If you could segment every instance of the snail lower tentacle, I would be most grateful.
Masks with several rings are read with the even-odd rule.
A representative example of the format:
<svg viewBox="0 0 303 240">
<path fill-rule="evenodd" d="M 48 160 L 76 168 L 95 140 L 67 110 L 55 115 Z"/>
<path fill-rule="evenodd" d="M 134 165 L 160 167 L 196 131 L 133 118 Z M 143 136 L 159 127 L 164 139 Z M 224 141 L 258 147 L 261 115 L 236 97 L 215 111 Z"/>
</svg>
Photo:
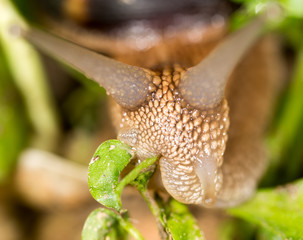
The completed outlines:
<svg viewBox="0 0 303 240">
<path fill-rule="evenodd" d="M 216 159 L 212 156 L 208 156 L 201 159 L 199 159 L 195 160 L 194 165 L 194 170 L 200 181 L 201 186 L 203 190 L 203 198 L 202 202 L 204 206 L 213 206 L 216 200 L 216 196 L 218 191 L 221 187 L 221 183 L 219 183 L 218 179 L 222 176 L 218 175 L 219 169 L 217 169 L 217 163 Z"/>
</svg>

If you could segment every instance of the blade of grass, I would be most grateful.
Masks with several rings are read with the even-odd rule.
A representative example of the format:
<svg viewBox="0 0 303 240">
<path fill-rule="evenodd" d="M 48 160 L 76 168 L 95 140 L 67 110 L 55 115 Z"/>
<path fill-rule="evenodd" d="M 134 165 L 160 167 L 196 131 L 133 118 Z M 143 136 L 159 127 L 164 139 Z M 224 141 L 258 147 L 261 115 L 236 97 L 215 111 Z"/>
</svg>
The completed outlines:
<svg viewBox="0 0 303 240">
<path fill-rule="evenodd" d="M 29 116 L 36 134 L 36 144 L 45 144 L 40 147 L 51 149 L 56 142 L 57 142 L 60 130 L 56 115 L 55 110 L 48 88 L 40 59 L 37 53 L 26 41 L 12 33 L 14 29 L 13 26 L 27 27 L 25 22 L 16 10 L 9 0 L 0 0 L 0 43 L 3 47 L 4 53 L 6 58 L 12 75 L 18 88 L 23 96 Z"/>
<path fill-rule="evenodd" d="M 3 57 L 2 50 L 0 47 L 0 185 L 6 181 L 7 181 L 14 167 L 17 160 L 18 156 L 21 151 L 26 145 L 28 138 L 28 127 L 27 120 L 25 116 L 23 106 L 16 91 L 15 87 L 11 84 L 10 77 L 7 71 L 6 65 Z"/>
</svg>

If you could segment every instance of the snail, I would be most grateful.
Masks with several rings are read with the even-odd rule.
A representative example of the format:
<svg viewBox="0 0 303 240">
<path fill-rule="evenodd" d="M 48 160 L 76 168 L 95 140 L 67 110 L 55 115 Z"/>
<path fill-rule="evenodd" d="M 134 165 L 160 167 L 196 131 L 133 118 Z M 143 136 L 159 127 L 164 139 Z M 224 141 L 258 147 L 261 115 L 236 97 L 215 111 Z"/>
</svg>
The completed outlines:
<svg viewBox="0 0 303 240">
<path fill-rule="evenodd" d="M 254 132 L 255 126 L 249 128 L 241 126 L 244 117 L 236 114 L 229 116 L 229 107 L 233 113 L 234 103 L 229 104 L 230 92 L 226 88 L 232 88 L 230 76 L 241 59 L 255 43 L 263 29 L 268 16 L 263 13 L 245 27 L 223 38 L 221 42 L 210 45 L 209 49 L 205 52 L 194 51 L 192 58 L 201 60 L 190 60 L 186 63 L 177 57 L 170 61 L 166 59 L 156 62 L 147 60 L 149 68 L 140 66 L 138 59 L 130 58 L 128 65 L 123 53 L 118 61 L 45 32 L 33 28 L 28 30 L 25 34 L 26 39 L 41 50 L 70 65 L 101 85 L 114 100 L 117 105 L 112 107 L 118 131 L 118 139 L 132 146 L 140 160 L 157 155 L 163 184 L 168 193 L 179 201 L 188 204 L 199 204 L 206 207 L 224 207 L 233 206 L 242 202 L 251 197 L 261 176 L 264 171 L 266 164 L 261 141 L 263 135 L 258 131 Z M 253 125 L 263 125 L 264 119 L 257 114 L 255 119 L 248 120 Z M 256 108 L 252 103 L 247 103 L 248 110 Z M 234 128 L 239 127 L 238 133 Z M 261 100 L 267 96 L 260 96 Z M 242 84 L 247 85 L 243 79 Z M 235 142 L 239 143 L 236 147 Z"/>
</svg>

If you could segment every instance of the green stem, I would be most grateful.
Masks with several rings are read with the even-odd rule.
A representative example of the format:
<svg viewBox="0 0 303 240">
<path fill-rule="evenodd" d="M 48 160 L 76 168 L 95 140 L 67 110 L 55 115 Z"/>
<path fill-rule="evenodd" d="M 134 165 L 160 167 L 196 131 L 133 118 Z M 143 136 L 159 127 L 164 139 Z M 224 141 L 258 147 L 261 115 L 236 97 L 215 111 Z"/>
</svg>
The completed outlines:
<svg viewBox="0 0 303 240">
<path fill-rule="evenodd" d="M 137 178 L 139 174 L 143 169 L 147 168 L 156 162 L 157 158 L 157 156 L 151 158 L 149 158 L 145 160 L 137 166 L 129 173 L 119 182 L 117 187 L 116 189 L 116 193 L 120 196 L 124 187 L 128 184 L 130 183 Z"/>
<path fill-rule="evenodd" d="M 144 240 L 143 236 L 141 234 L 129 221 L 130 220 L 125 219 L 121 217 L 120 222 L 121 226 L 131 235 L 132 235 L 133 238 L 137 240 Z"/>
<path fill-rule="evenodd" d="M 141 185 L 141 187 L 137 187 L 138 190 L 149 207 L 157 222 L 157 225 L 162 239 L 167 239 L 167 235 L 164 230 L 165 224 L 161 215 L 161 211 L 159 207 L 155 201 L 150 195 L 148 191 L 145 186 L 144 189 Z M 146 169 L 156 162 L 157 158 L 157 156 L 155 156 L 144 161 L 137 166 L 120 181 L 116 189 L 116 193 L 120 195 L 124 187 L 134 181 L 139 175 L 142 170 Z M 134 228 L 128 228 L 131 230 L 137 230 Z M 129 222 L 127 223 L 131 225 Z M 135 231 L 134 234 L 136 233 Z"/>
<path fill-rule="evenodd" d="M 146 188 L 144 189 L 138 189 L 145 202 L 146 202 L 150 210 L 154 216 L 156 221 L 157 225 L 161 238 L 162 239 L 167 239 L 167 234 L 165 230 L 167 227 L 161 213 L 161 209 L 160 208 L 156 202 L 150 195 L 147 189 Z"/>
</svg>

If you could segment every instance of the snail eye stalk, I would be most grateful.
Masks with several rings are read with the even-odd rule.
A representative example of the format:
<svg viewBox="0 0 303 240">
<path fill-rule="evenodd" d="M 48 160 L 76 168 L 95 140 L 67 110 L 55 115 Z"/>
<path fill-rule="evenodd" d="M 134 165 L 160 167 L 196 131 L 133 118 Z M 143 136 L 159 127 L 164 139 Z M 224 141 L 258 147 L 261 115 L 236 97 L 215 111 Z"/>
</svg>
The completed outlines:
<svg viewBox="0 0 303 240">
<path fill-rule="evenodd" d="M 247 51 L 255 42 L 261 34 L 266 24 L 267 17 L 266 14 L 262 14 L 255 19 L 245 27 L 235 32 L 229 36 L 222 42 L 203 60 L 197 65 L 189 69 L 183 76 L 180 83 L 181 94 L 188 103 L 195 107 L 202 109 L 208 109 L 217 106 L 222 100 L 224 96 L 224 92 L 227 81 L 236 66 Z"/>
<path fill-rule="evenodd" d="M 137 67 L 125 64 L 106 57 L 102 55 L 47 33 L 36 29 L 30 29 L 25 32 L 25 38 L 35 46 L 50 55 L 73 67 L 90 79 L 95 81 L 105 88 L 108 93 L 113 97 L 118 104 L 125 108 L 132 109 L 137 107 L 144 102 L 149 92 L 148 88 L 152 73 L 147 70 Z"/>
</svg>

